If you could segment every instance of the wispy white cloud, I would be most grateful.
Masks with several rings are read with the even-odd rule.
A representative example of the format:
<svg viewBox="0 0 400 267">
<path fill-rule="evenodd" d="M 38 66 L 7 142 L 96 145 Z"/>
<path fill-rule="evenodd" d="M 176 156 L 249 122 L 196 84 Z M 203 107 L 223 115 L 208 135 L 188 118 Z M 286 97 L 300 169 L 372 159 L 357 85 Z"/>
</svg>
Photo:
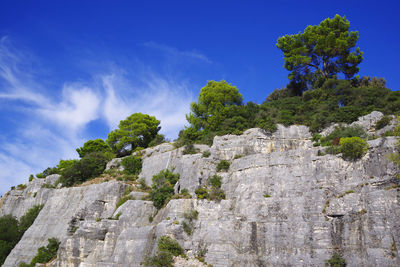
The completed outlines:
<svg viewBox="0 0 400 267">
<path fill-rule="evenodd" d="M 13 116 L 13 111 L 23 115 L 23 119 L 14 122 L 16 127 L 0 134 L 0 194 L 8 190 L 10 186 L 26 182 L 30 173 L 35 174 L 50 166 L 55 166 L 60 159 L 77 158 L 75 149 L 88 140 L 86 130 L 88 124 L 94 121 L 105 121 L 110 130 L 115 129 L 120 121 L 136 111 L 156 116 L 161 121 L 162 131 L 168 138 L 175 138 L 178 132 L 186 122 L 185 114 L 189 112 L 190 103 L 194 100 L 190 84 L 185 81 L 177 81 L 169 77 L 164 77 L 147 69 L 139 75 L 130 76 L 128 71 L 114 70 L 100 74 L 94 74 L 92 80 L 76 82 L 66 82 L 57 88 L 48 88 L 35 77 L 33 69 L 21 68 L 22 61 L 20 51 L 15 51 L 6 38 L 1 38 L 0 43 L 0 102 L 14 105 L 16 109 L 12 111 L 6 110 L 0 106 L 0 112 L 7 112 L 7 116 Z M 207 61 L 208 59 L 199 54 L 185 52 L 184 55 Z M 56 97 L 51 97 L 50 91 L 58 90 L 60 94 Z M 176 53 L 183 53 L 178 51 L 172 51 Z"/>
<path fill-rule="evenodd" d="M 102 77 L 104 87 L 106 94 L 103 112 L 108 124 L 111 129 L 116 128 L 120 120 L 124 119 L 129 115 L 136 112 L 140 112 L 154 116 L 161 121 L 162 132 L 169 138 L 176 137 L 178 132 L 186 122 L 185 116 L 189 111 L 190 103 L 195 99 L 191 92 L 188 84 L 184 82 L 177 82 L 168 80 L 160 77 L 154 74 L 149 75 L 142 82 L 142 86 L 136 86 L 130 83 L 123 77 L 118 76 L 114 74 Z"/>
<path fill-rule="evenodd" d="M 200 60 L 210 64 L 213 63 L 208 57 L 201 53 L 195 50 L 189 51 L 185 51 L 179 50 L 176 48 L 162 44 L 157 43 L 153 41 L 149 41 L 151 42 L 146 42 L 142 45 L 146 47 L 156 49 L 165 52 L 174 56 L 177 56 L 189 58 Z"/>
</svg>

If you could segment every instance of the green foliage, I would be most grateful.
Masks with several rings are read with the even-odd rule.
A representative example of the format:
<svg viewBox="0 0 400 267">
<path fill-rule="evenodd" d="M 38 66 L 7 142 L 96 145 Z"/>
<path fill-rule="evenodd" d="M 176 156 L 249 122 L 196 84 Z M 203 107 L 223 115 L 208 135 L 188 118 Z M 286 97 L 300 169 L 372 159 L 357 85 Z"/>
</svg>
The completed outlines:
<svg viewBox="0 0 400 267">
<path fill-rule="evenodd" d="M 81 147 L 76 149 L 76 150 L 81 158 L 82 158 L 89 154 L 93 152 L 111 152 L 111 148 L 104 140 L 100 139 L 96 139 L 94 140 L 90 140 L 84 143 L 85 144 Z"/>
<path fill-rule="evenodd" d="M 148 266 L 167 267 L 173 267 L 173 255 L 167 252 L 158 252 L 156 255 L 147 260 L 146 259 L 145 265 Z"/>
<path fill-rule="evenodd" d="M 52 189 L 56 188 L 56 186 L 51 184 L 45 183 L 46 184 L 42 184 L 41 187 L 41 188 L 45 188 Z"/>
<path fill-rule="evenodd" d="M 225 81 L 215 82 L 217 81 L 209 81 L 206 86 L 202 88 L 199 94 L 198 101 L 191 104 L 191 113 L 186 115 L 186 117 L 190 125 L 179 133 L 179 137 L 177 141 L 177 146 L 187 145 L 193 143 L 199 143 L 212 144 L 214 136 L 228 134 L 240 134 L 244 130 L 255 126 L 254 117 L 259 106 L 251 102 L 244 106 L 242 102 L 243 98 L 236 87 L 229 84 Z"/>
<path fill-rule="evenodd" d="M 207 182 L 209 186 L 209 187 L 204 186 L 200 187 L 198 187 L 195 191 L 196 195 L 199 200 L 201 199 L 205 199 L 218 201 L 226 198 L 225 193 L 221 188 L 222 182 L 222 177 L 217 175 L 213 175 L 213 176 L 208 178 Z"/>
<path fill-rule="evenodd" d="M 322 136 L 318 134 L 314 134 L 312 139 L 315 143 L 315 145 L 329 146 L 333 145 L 334 146 L 338 146 L 339 144 L 340 139 L 346 137 L 357 137 L 364 138 L 367 136 L 364 130 L 361 126 L 357 125 L 353 126 L 343 126 L 335 127 L 335 128 L 330 134 L 325 137 L 322 137 Z"/>
<path fill-rule="evenodd" d="M 22 234 L 23 233 L 31 226 L 42 209 L 44 205 L 43 204 L 41 205 L 36 205 L 28 210 L 27 213 L 20 218 L 19 226 L 19 230 Z"/>
<path fill-rule="evenodd" d="M 197 220 L 198 218 L 198 214 L 199 214 L 197 210 L 191 210 L 189 211 L 184 213 L 184 218 L 189 221 Z"/>
<path fill-rule="evenodd" d="M 330 267 L 345 267 L 346 265 L 346 261 L 338 254 L 334 254 L 331 258 L 331 259 L 325 261 L 325 266 Z"/>
<path fill-rule="evenodd" d="M 120 121 L 119 128 L 109 133 L 106 141 L 113 151 L 114 152 L 121 156 L 128 154 L 128 150 L 133 151 L 138 147 L 146 148 L 150 143 L 153 139 L 155 139 L 161 127 L 159 126 L 160 122 L 154 116 L 150 116 L 146 114 L 138 113 L 134 113 L 125 119 Z"/>
<path fill-rule="evenodd" d="M 200 152 L 200 149 L 196 148 L 195 148 L 193 144 L 188 144 L 184 146 L 184 150 L 182 152 L 183 155 L 190 154 L 195 154 Z"/>
<path fill-rule="evenodd" d="M 391 120 L 391 117 L 387 116 L 383 116 L 376 124 L 375 126 L 375 130 L 378 130 L 383 128 L 389 124 Z"/>
<path fill-rule="evenodd" d="M 221 188 L 222 182 L 222 177 L 215 174 L 216 175 L 214 175 L 208 179 L 208 183 L 214 188 Z"/>
<path fill-rule="evenodd" d="M 44 205 L 37 205 L 32 208 L 28 210 L 26 214 L 21 217 L 20 221 L 19 223 L 17 219 L 10 215 L 7 215 L 0 217 L 0 265 L 2 265 L 10 252 L 19 241 L 25 232 L 33 223 L 43 206 Z"/>
<path fill-rule="evenodd" d="M 342 154 L 345 159 L 355 160 L 361 158 L 367 151 L 369 146 L 367 142 L 362 139 L 358 137 L 346 137 L 340 139 L 340 150 Z"/>
<path fill-rule="evenodd" d="M 29 178 L 29 182 L 30 182 L 34 179 L 34 175 L 32 174 L 30 174 Z"/>
<path fill-rule="evenodd" d="M 72 159 L 74 160 L 60 160 L 57 166 L 57 167 L 59 171 L 59 173 L 62 173 L 63 170 L 68 168 L 71 167 L 74 163 L 78 161 L 79 160 Z"/>
<path fill-rule="evenodd" d="M 208 158 L 211 154 L 211 152 L 207 150 L 208 151 L 204 151 L 202 154 L 203 159 L 204 158 Z"/>
<path fill-rule="evenodd" d="M 108 161 L 109 161 L 109 157 L 105 153 L 99 152 L 93 152 L 89 154 L 79 160 L 73 161 L 72 164 L 62 169 L 61 174 L 60 182 L 65 186 L 73 186 L 71 185 L 82 183 L 95 177 L 101 174 L 104 170 Z"/>
<path fill-rule="evenodd" d="M 217 172 L 223 171 L 227 171 L 229 168 L 230 167 L 230 163 L 226 160 L 222 160 L 217 164 L 216 168 Z"/>
<path fill-rule="evenodd" d="M 140 157 L 136 156 L 127 156 L 129 157 L 124 157 L 121 162 L 123 167 L 124 167 L 124 171 L 128 174 L 134 174 L 138 175 L 141 171 L 142 167 L 142 160 Z"/>
<path fill-rule="evenodd" d="M 0 217 L 0 265 L 2 265 L 10 252 L 18 242 L 22 236 L 18 228 L 18 220 L 13 217 L 14 216 L 9 215 L 5 215 L 5 216 Z"/>
<path fill-rule="evenodd" d="M 152 187 L 149 196 L 152 201 L 154 205 L 157 209 L 161 209 L 169 200 L 174 194 L 174 186 L 179 179 L 180 175 L 172 173 L 169 169 L 162 171 L 156 175 L 153 176 L 152 181 Z"/>
<path fill-rule="evenodd" d="M 174 256 L 184 255 L 184 251 L 177 241 L 168 236 L 161 236 L 158 242 L 158 250 L 162 252 L 166 252 L 170 253 Z"/>
<path fill-rule="evenodd" d="M 171 267 L 173 266 L 173 256 L 185 256 L 184 251 L 177 241 L 167 236 L 161 236 L 158 242 L 158 251 L 155 256 L 152 257 L 146 260 L 145 263 L 146 266 Z"/>
<path fill-rule="evenodd" d="M 38 251 L 36 255 L 32 260 L 30 264 L 22 263 L 18 266 L 21 267 L 33 267 L 38 263 L 47 263 L 49 262 L 56 257 L 60 242 L 55 238 L 51 238 L 49 239 L 48 240 L 48 244 L 46 247 L 42 246 L 43 247 L 38 248 Z"/>
<path fill-rule="evenodd" d="M 17 187 L 18 190 L 22 190 L 26 189 L 27 185 L 25 184 L 19 184 Z"/>
<path fill-rule="evenodd" d="M 284 67 L 291 72 L 288 78 L 296 84 L 308 84 L 317 87 L 330 78 L 335 78 L 340 72 L 348 79 L 352 78 L 359 70 L 358 66 L 363 59 L 361 50 L 357 47 L 355 51 L 351 51 L 356 45 L 358 38 L 358 32 L 349 32 L 350 22 L 344 17 L 337 15 L 333 19 L 327 18 L 318 25 L 313 26 L 309 26 L 301 33 L 280 37 L 277 42 L 277 47 L 283 51 L 285 63 Z"/>
<path fill-rule="evenodd" d="M 209 196 L 209 200 L 211 200 L 218 201 L 226 198 L 225 192 L 222 189 L 218 188 L 211 188 L 211 190 Z"/>
<path fill-rule="evenodd" d="M 58 168 L 56 167 L 50 168 L 52 167 L 49 167 L 47 168 L 41 173 L 36 174 L 36 177 L 39 178 L 45 178 L 50 175 L 54 174 L 58 174 L 59 172 Z"/>
<path fill-rule="evenodd" d="M 116 209 L 126 202 L 126 201 L 131 200 L 135 200 L 135 198 L 134 197 L 130 195 L 126 195 L 126 196 L 121 197 L 117 203 L 116 205 Z"/>
<path fill-rule="evenodd" d="M 151 147 L 159 145 L 166 142 L 168 141 L 166 140 L 164 135 L 162 134 L 157 134 L 153 140 L 148 144 L 148 147 Z"/>
<path fill-rule="evenodd" d="M 269 133 L 273 133 L 277 130 L 277 126 L 273 119 L 269 118 L 270 117 L 266 117 L 262 119 L 260 119 L 257 123 L 257 124 L 255 125 L 265 131 L 263 132 Z"/>
<path fill-rule="evenodd" d="M 202 199 L 209 199 L 209 190 L 208 192 L 207 188 L 203 187 L 198 187 L 195 191 L 195 193 L 197 197 L 197 199 L 201 200 Z"/>
</svg>

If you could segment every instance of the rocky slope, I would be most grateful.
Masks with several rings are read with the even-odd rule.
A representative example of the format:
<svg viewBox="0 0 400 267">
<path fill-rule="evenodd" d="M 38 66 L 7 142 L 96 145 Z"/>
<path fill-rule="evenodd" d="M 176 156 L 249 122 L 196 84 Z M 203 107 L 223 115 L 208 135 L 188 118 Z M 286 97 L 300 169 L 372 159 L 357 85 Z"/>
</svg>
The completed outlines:
<svg viewBox="0 0 400 267">
<path fill-rule="evenodd" d="M 185 188 L 195 197 L 194 190 L 216 172 L 216 164 L 223 159 L 231 162 L 229 171 L 217 173 L 223 177 L 222 189 L 226 192 L 226 199 L 219 202 L 193 199 L 175 199 L 157 213 L 151 223 L 149 219 L 156 211 L 151 201 L 139 200 L 143 193 L 132 192 L 138 200 L 129 200 L 117 209 L 116 204 L 126 186 L 123 182 L 112 181 L 80 187 L 53 189 L 41 188 L 41 183 L 53 183 L 56 178 L 36 179 L 28 184 L 26 189 L 9 191 L 1 200 L 0 216 L 8 213 L 20 218 L 34 204 L 45 204 L 39 215 L 6 260 L 4 266 L 17 266 L 20 261 L 29 262 L 36 253 L 37 248 L 47 244 L 47 238 L 56 237 L 62 242 L 56 259 L 46 266 L 141 266 L 145 258 L 155 253 L 158 238 L 163 235 L 169 235 L 175 238 L 191 257 L 205 251 L 205 261 L 215 267 L 224 266 L 321 266 L 335 253 L 341 254 L 349 266 L 400 266 L 400 257 L 397 249 L 400 245 L 400 189 L 395 187 L 400 182 L 394 176 L 398 169 L 385 157 L 395 150 L 396 139 L 392 137 L 380 138 L 369 141 L 370 148 L 365 156 L 357 161 L 345 161 L 338 155 L 318 156 L 319 147 L 314 147 L 307 127 L 302 126 L 280 127 L 273 135 L 267 135 L 258 129 L 251 129 L 239 136 L 230 135 L 215 138 L 212 146 L 197 146 L 201 152 L 191 155 L 182 155 L 182 148 L 175 150 L 171 144 L 163 144 L 146 150 L 143 156 L 143 169 L 140 175 L 149 185 L 153 175 L 166 168 L 172 169 L 180 174 L 180 180 L 175 187 L 177 192 Z M 183 232 L 184 213 L 191 210 L 197 210 L 199 214 L 191 236 Z M 362 118 L 357 122 L 371 132 L 374 124 L 381 114 L 376 114 Z M 108 167 L 117 169 L 119 160 L 113 160 Z M 203 157 L 201 151 L 210 151 L 210 156 Z M 120 213 L 119 220 L 111 219 Z M 182 262 L 176 265 L 185 266 Z"/>
</svg>

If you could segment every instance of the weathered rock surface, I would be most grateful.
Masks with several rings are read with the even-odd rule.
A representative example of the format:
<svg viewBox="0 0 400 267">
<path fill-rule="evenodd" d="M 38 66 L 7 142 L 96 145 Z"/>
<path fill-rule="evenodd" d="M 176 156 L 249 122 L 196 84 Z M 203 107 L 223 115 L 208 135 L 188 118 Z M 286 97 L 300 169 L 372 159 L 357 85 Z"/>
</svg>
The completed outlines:
<svg viewBox="0 0 400 267">
<path fill-rule="evenodd" d="M 400 266 L 399 248 L 400 244 L 400 189 L 395 187 L 400 181 L 394 176 L 398 169 L 385 157 L 394 151 L 397 140 L 392 137 L 369 140 L 370 147 L 366 155 L 358 161 L 345 161 L 338 155 L 318 156 L 318 147 L 313 147 L 308 128 L 303 126 L 279 127 L 277 132 L 268 136 L 258 129 L 250 129 L 240 136 L 230 135 L 215 138 L 212 147 L 198 145 L 200 152 L 192 155 L 182 155 L 183 148 L 175 149 L 170 143 L 144 150 L 142 173 L 140 175 L 149 185 L 153 175 L 168 167 L 181 174 L 177 191 L 187 188 L 193 195 L 194 190 L 216 172 L 216 166 L 221 159 L 228 160 L 231 164 L 228 171 L 218 173 L 223 179 L 222 189 L 226 192 L 226 199 L 219 202 L 193 199 L 175 199 L 157 213 L 151 202 L 140 200 L 129 200 L 115 211 L 115 205 L 124 188 L 123 183 L 113 182 L 74 188 L 46 189 L 38 187 L 35 180 L 23 191 L 12 190 L 5 196 L 0 214 L 10 213 L 19 217 L 37 202 L 46 204 L 37 219 L 8 257 L 4 266 L 15 266 L 19 261 L 30 261 L 38 247 L 46 244 L 47 238 L 56 237 L 62 241 L 57 259 L 46 266 L 141 266 L 145 259 L 156 252 L 158 238 L 163 235 L 169 235 L 175 238 L 191 257 L 205 253 L 205 261 L 215 267 L 230 266 L 321 266 L 335 253 L 341 254 L 349 266 Z M 198 210 L 198 219 L 193 222 L 194 232 L 189 236 L 183 229 L 184 213 L 191 210 Z M 194 262 L 176 259 L 178 266 L 188 266 Z M 202 151 L 209 151 L 211 156 L 203 157 Z M 35 199 L 32 192 L 38 192 Z"/>
</svg>

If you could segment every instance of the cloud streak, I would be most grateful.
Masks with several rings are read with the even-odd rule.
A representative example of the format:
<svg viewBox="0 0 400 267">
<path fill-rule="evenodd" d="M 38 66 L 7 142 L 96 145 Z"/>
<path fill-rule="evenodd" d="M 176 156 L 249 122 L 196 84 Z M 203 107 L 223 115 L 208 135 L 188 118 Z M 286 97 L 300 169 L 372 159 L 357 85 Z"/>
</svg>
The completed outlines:
<svg viewBox="0 0 400 267">
<path fill-rule="evenodd" d="M 174 56 L 177 57 L 190 58 L 198 60 L 203 61 L 210 64 L 213 63 L 208 57 L 201 53 L 195 50 L 191 51 L 185 51 L 179 50 L 176 48 L 162 44 L 157 43 L 152 41 L 148 42 L 144 42 L 143 46 L 154 49 L 159 50 Z"/>
</svg>

